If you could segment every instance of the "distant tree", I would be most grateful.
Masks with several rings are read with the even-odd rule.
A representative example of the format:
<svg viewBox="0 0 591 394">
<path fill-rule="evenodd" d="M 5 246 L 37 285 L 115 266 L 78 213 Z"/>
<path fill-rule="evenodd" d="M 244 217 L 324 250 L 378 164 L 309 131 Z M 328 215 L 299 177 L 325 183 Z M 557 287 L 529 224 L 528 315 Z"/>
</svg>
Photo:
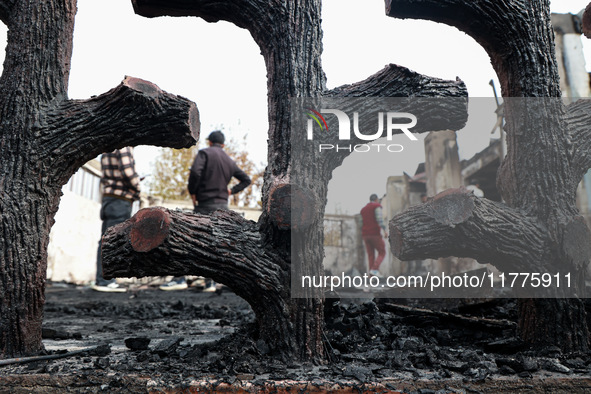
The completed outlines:
<svg viewBox="0 0 591 394">
<path fill-rule="evenodd" d="M 187 184 L 190 168 L 199 149 L 206 147 L 204 141 L 200 145 L 185 149 L 162 148 L 153 166 L 152 176 L 148 183 L 151 195 L 168 200 L 190 200 L 187 188 Z M 252 179 L 252 184 L 239 194 L 232 196 L 231 204 L 238 206 L 259 207 L 260 203 L 264 172 L 262 164 L 258 165 L 251 159 L 249 154 L 246 150 L 246 134 L 240 143 L 232 138 L 227 139 L 224 150 Z M 230 187 L 237 181 L 233 180 Z"/>
<path fill-rule="evenodd" d="M 155 161 L 152 165 L 153 170 L 152 175 L 148 181 L 148 187 L 151 195 L 162 198 L 166 200 L 190 200 L 187 188 L 188 172 L 193 159 L 198 150 L 197 145 L 187 149 L 175 149 L 167 148 L 161 149 Z"/>
<path fill-rule="evenodd" d="M 264 166 L 262 163 L 258 165 L 251 159 L 248 151 L 246 151 L 246 143 L 247 135 L 244 135 L 242 141 L 238 142 L 231 138 L 227 142 L 225 146 L 225 150 L 231 158 L 235 160 L 239 168 L 246 172 L 252 180 L 252 184 L 247 188 L 238 194 L 231 196 L 231 203 L 236 206 L 257 207 L 262 207 L 261 197 L 261 193 L 264 181 Z M 234 179 L 230 185 L 231 186 L 239 181 Z"/>
</svg>

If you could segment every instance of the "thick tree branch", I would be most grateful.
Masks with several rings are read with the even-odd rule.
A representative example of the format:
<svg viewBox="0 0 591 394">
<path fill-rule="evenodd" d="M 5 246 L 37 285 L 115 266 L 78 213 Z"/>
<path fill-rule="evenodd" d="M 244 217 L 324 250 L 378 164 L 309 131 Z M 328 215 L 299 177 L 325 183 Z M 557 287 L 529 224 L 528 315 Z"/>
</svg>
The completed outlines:
<svg viewBox="0 0 591 394">
<path fill-rule="evenodd" d="M 189 214 L 158 207 L 143 209 L 132 218 L 124 223 L 109 230 L 103 238 L 103 259 L 105 277 L 111 277 L 185 275 L 196 275 L 209 277 L 232 288 L 245 299 L 252 299 L 255 295 L 261 297 L 266 292 L 284 283 L 284 276 L 289 267 L 278 264 L 274 255 L 262 244 L 258 226 L 255 222 L 249 221 L 231 211 L 218 211 L 211 215 Z"/>
<path fill-rule="evenodd" d="M 231 211 L 218 211 L 210 215 L 189 214 L 160 208 L 149 208 L 140 211 L 128 221 L 109 229 L 103 238 L 103 264 L 105 277 L 187 275 L 198 275 L 208 277 L 231 288 L 251 305 L 257 317 L 261 338 L 265 339 L 275 352 L 293 354 L 296 344 L 287 340 L 294 327 L 289 324 L 290 314 L 295 313 L 288 307 L 289 293 L 289 265 L 279 257 L 262 241 L 258 225 Z"/>
<path fill-rule="evenodd" d="M 359 98 L 368 98 L 367 107 L 375 112 L 377 107 L 375 97 L 395 99 L 396 108 L 384 108 L 384 110 L 396 110 L 396 112 L 413 112 L 417 114 L 417 125 L 413 127 L 412 132 L 425 132 L 449 129 L 458 130 L 464 126 L 467 120 L 467 101 L 468 93 L 464 82 L 459 79 L 455 81 L 444 80 L 423 75 L 410 70 L 405 67 L 391 64 L 364 80 L 350 85 L 343 85 L 327 92 L 323 96 L 328 98 L 343 99 L 338 101 L 345 108 L 350 98 L 355 105 L 352 109 L 360 113 L 360 124 L 367 123 L 374 125 L 376 122 L 373 115 L 367 119 L 363 118 L 363 108 L 359 107 L 359 102 L 353 100 Z M 356 139 L 352 143 L 359 143 L 364 141 Z M 402 130 L 396 130 L 396 134 L 401 134 Z M 335 133 L 328 136 L 335 137 Z M 342 109 L 347 112 L 346 108 Z M 370 98 L 374 98 L 373 102 Z"/>
<path fill-rule="evenodd" d="M 474 1 L 452 0 L 386 0 L 387 15 L 405 18 L 418 18 L 442 22 L 456 27 L 470 35 L 482 45 L 489 55 L 500 80 L 504 97 L 560 98 L 559 76 L 554 51 L 554 35 L 551 24 L 549 7 L 546 0 L 484 0 Z M 510 206 L 522 209 L 541 218 L 551 218 L 545 223 L 554 222 L 549 231 L 558 234 L 559 216 L 573 214 L 573 188 L 571 163 L 568 156 L 569 142 L 565 133 L 562 103 L 555 101 L 537 101 L 533 98 L 530 103 L 518 99 L 511 102 L 505 101 L 505 112 L 507 139 L 507 153 L 499 173 L 499 189 L 504 200 Z M 535 115 L 522 112 L 519 109 L 531 105 L 541 111 Z M 530 179 L 525 180 L 523 174 Z"/>
<path fill-rule="evenodd" d="M 573 168 L 576 173 L 578 183 L 584 174 L 591 168 L 591 100 L 583 99 L 570 104 L 567 108 L 567 121 L 570 129 L 573 152 Z"/>
<path fill-rule="evenodd" d="M 191 147 L 199 137 L 199 115 L 196 105 L 188 99 L 165 92 L 152 83 L 132 77 L 126 77 L 120 85 L 106 93 L 88 100 L 72 100 L 64 102 L 58 107 L 49 109 L 38 132 L 39 141 L 47 155 L 54 157 L 63 157 L 73 171 L 87 161 L 102 153 L 126 146 L 134 146 L 140 144 L 149 144 L 177 148 Z M 64 172 L 64 168 L 58 168 L 58 172 Z M 65 173 L 66 180 L 69 174 Z"/>
<path fill-rule="evenodd" d="M 453 26 L 465 32 L 475 39 L 493 50 L 503 48 L 502 38 L 506 33 L 502 30 L 507 29 L 517 35 L 522 35 L 526 26 L 522 24 L 510 25 L 509 21 L 515 17 L 512 10 L 520 3 L 514 0 L 488 0 L 473 2 L 462 0 L 385 0 L 386 12 L 388 16 L 404 19 L 408 18 L 429 20 Z M 494 15 L 501 11 L 502 15 Z"/>
<path fill-rule="evenodd" d="M 216 22 L 223 20 L 231 22 L 240 27 L 247 28 L 255 21 L 263 19 L 269 13 L 270 7 L 279 7 L 282 5 L 268 0 L 226 0 L 222 1 L 206 0 L 176 0 L 172 1 L 162 0 L 132 0 L 133 7 L 136 14 L 146 17 L 175 16 L 192 16 L 199 17 L 208 22 Z"/>
<path fill-rule="evenodd" d="M 405 67 L 394 64 L 389 64 L 381 70 L 362 81 L 348 85 L 343 85 L 326 92 L 323 96 L 330 97 L 451 97 L 460 98 L 468 96 L 467 89 L 463 81 L 458 78 L 454 81 L 444 80 L 437 78 L 429 77 L 415 72 Z"/>
<path fill-rule="evenodd" d="M 491 263 L 502 271 L 519 272 L 543 272 L 544 256 L 548 254 L 549 247 L 545 230 L 533 219 L 516 210 L 483 198 L 478 198 L 464 188 L 448 190 L 437 195 L 426 203 L 412 207 L 393 218 L 390 223 L 390 244 L 392 252 L 402 260 L 409 260 L 452 256 L 461 257 L 472 257 L 483 263 Z"/>
<path fill-rule="evenodd" d="M 451 129 L 458 130 L 464 126 L 467 120 L 467 89 L 462 80 L 450 81 L 429 77 L 412 71 L 405 67 L 391 64 L 365 80 L 349 85 L 344 85 L 326 92 L 319 101 L 321 105 L 339 109 L 349 114 L 356 111 L 359 115 L 359 130 L 368 134 L 375 133 L 377 126 L 376 111 L 411 113 L 417 117 L 417 125 L 408 130 L 412 133 L 418 133 Z M 335 145 L 341 143 L 338 133 L 332 132 L 315 136 L 319 143 Z M 333 168 L 338 166 L 350 152 L 346 150 L 335 151 L 329 153 Z M 365 144 L 369 141 L 363 140 L 352 134 L 347 144 Z M 339 129 L 335 118 L 329 115 L 326 117 L 334 122 L 328 129 Z M 394 129 L 393 135 L 404 133 L 401 129 Z M 408 123 L 407 118 L 400 123 Z"/>
<path fill-rule="evenodd" d="M 477 1 L 455 0 L 385 0 L 387 16 L 400 18 L 423 19 L 443 23 L 455 27 L 471 36 L 486 50 L 500 79 L 503 96 L 508 97 L 534 96 L 551 97 L 560 97 L 560 90 L 557 77 L 557 69 L 554 56 L 540 56 L 541 53 L 548 54 L 553 53 L 553 32 L 551 28 L 549 8 L 543 0 L 526 1 L 518 0 L 483 0 Z"/>
</svg>

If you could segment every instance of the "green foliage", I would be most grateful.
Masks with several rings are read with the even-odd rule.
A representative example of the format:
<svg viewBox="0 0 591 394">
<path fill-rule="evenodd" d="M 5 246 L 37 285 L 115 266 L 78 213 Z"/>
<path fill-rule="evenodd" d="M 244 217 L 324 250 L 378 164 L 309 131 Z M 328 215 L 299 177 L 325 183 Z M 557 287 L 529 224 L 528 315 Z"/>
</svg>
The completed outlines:
<svg viewBox="0 0 591 394">
<path fill-rule="evenodd" d="M 199 148 L 195 146 L 188 149 L 182 149 L 162 148 L 153 165 L 152 177 L 150 178 L 148 183 L 150 194 L 156 197 L 160 197 L 166 200 L 191 200 L 187 188 L 189 170 L 194 158 Z"/>
<path fill-rule="evenodd" d="M 250 159 L 248 153 L 245 149 L 247 136 L 244 135 L 241 144 L 231 138 L 227 141 L 224 148 L 226 152 L 251 179 L 251 185 L 241 192 L 236 195 L 230 196 L 230 204 L 235 206 L 258 207 L 262 207 L 261 197 L 261 193 L 263 185 L 264 175 L 264 164 L 257 165 Z M 239 181 L 233 179 L 229 186 L 231 187 Z"/>
</svg>

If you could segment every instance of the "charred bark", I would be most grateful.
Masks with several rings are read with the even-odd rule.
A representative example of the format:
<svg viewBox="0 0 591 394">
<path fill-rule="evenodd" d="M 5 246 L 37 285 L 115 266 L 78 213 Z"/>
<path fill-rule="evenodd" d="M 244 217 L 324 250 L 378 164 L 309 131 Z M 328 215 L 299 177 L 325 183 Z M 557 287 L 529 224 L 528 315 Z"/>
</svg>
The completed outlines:
<svg viewBox="0 0 591 394">
<path fill-rule="evenodd" d="M 583 14 L 582 23 L 582 29 L 583 33 L 587 38 L 591 38 L 591 3 L 587 5 Z"/>
<path fill-rule="evenodd" d="M 49 233 L 61 194 L 61 188 L 80 166 L 100 153 L 122 147 L 146 142 L 180 148 L 192 145 L 198 134 L 198 113 L 194 104 L 185 99 L 162 92 L 154 84 L 128 77 L 119 87 L 104 95 L 88 100 L 68 100 L 67 93 L 76 0 L 52 2 L 38 1 L 20 2 L 4 0 L 0 2 L 0 18 L 9 28 L 4 67 L 0 82 L 0 202 L 0 358 L 36 354 L 43 350 L 41 335 Z"/>
<path fill-rule="evenodd" d="M 8 17 L 10 16 L 12 7 L 13 7 L 16 1 L 14 0 L 3 0 L 1 1 L 0 2 L 0 19 L 3 23 L 8 24 Z"/>
<path fill-rule="evenodd" d="M 585 308 L 581 299 L 577 298 L 545 298 L 543 299 L 521 299 L 519 305 L 519 311 L 518 332 L 524 341 L 538 348 L 553 346 L 558 346 L 565 352 L 579 352 L 589 347 L 589 336 L 587 328 L 581 325 L 581 321 L 585 321 L 586 317 Z"/>
<path fill-rule="evenodd" d="M 185 274 L 204 276 L 226 285 L 250 304 L 257 317 L 259 333 L 280 356 L 294 352 L 293 343 L 284 341 L 293 334 L 294 327 L 290 326 L 289 287 L 289 265 L 283 264 L 273 250 L 263 242 L 258 225 L 231 211 L 218 211 L 211 215 L 186 214 L 161 208 L 149 208 L 140 211 L 130 220 L 109 230 L 103 240 L 104 277 L 187 275 Z"/>
<path fill-rule="evenodd" d="M 132 146 L 140 144 L 165 146 L 178 148 L 192 146 L 199 137 L 199 113 L 195 104 L 187 99 L 162 91 L 157 85 L 141 79 L 127 76 L 120 85 L 103 94 L 87 100 L 64 100 L 49 108 L 45 113 L 39 128 L 35 130 L 35 138 L 45 149 L 41 159 L 58 157 L 70 165 L 65 172 L 63 168 L 54 168 L 53 178 L 63 184 L 67 182 L 70 175 L 86 162 L 104 152 L 109 152 L 123 146 Z M 81 152 L 82 146 L 87 148 Z"/>
<path fill-rule="evenodd" d="M 501 333 L 508 330 L 514 331 L 516 325 L 513 321 L 466 316 L 449 312 L 432 310 L 388 303 L 382 303 L 379 307 L 381 311 L 393 313 L 400 316 L 409 317 L 419 325 L 423 325 L 426 319 L 434 319 L 436 323 L 447 324 L 455 324 L 464 328 L 471 328 L 486 332 Z"/>
<path fill-rule="evenodd" d="M 454 26 L 472 36 L 488 53 L 501 82 L 504 103 L 508 151 L 497 177 L 497 184 L 506 206 L 463 196 L 457 191 L 438 196 L 426 205 L 400 215 L 391 222 L 393 252 L 403 257 L 418 256 L 442 257 L 448 255 L 473 257 L 510 272 L 571 272 L 575 283 L 574 294 L 582 295 L 585 269 L 591 257 L 589 230 L 575 207 L 576 186 L 590 166 L 588 144 L 588 102 L 577 102 L 566 108 L 561 100 L 548 1 L 488 0 L 474 2 L 455 0 L 386 0 L 387 14 L 395 17 L 433 20 Z M 519 333 L 523 339 L 534 345 L 557 344 L 565 351 L 587 351 L 589 344 L 589 334 L 582 302 L 576 298 L 520 300 Z M 451 219 L 458 223 L 440 223 L 450 203 L 458 208 Z M 417 238 L 417 231 L 423 231 L 431 243 Z M 448 202 L 438 214 L 434 208 L 443 201 Z M 445 224 L 454 228 L 445 232 Z"/>
<path fill-rule="evenodd" d="M 483 263 L 490 263 L 505 271 L 510 270 L 528 272 L 532 270 L 545 270 L 542 257 L 549 253 L 549 240 L 543 227 L 538 224 L 536 220 L 527 216 L 522 212 L 492 201 L 477 197 L 465 188 L 447 190 L 439 194 L 424 204 L 413 207 L 398 215 L 390 224 L 390 241 L 391 249 L 395 255 L 404 260 L 435 258 L 452 256 L 461 257 L 472 257 Z M 536 261 L 539 265 L 533 267 L 529 261 Z"/>
<path fill-rule="evenodd" d="M 31 354 L 42 350 L 40 338 L 48 235 L 59 200 L 61 186 L 80 164 L 101 152 L 128 145 L 150 143 L 181 148 L 190 145 L 197 134 L 197 112 L 194 105 L 181 98 L 164 94 L 152 84 L 130 78 L 108 94 L 86 101 L 68 101 L 67 90 L 76 0 L 56 2 L 0 0 L 0 19 L 9 26 L 7 54 L 0 82 L 0 220 L 0 295 L 0 356 Z M 172 3 L 160 0 L 133 0 L 135 12 L 150 17 L 165 15 L 194 15 L 211 22 L 225 20 L 247 29 L 260 47 L 267 66 L 269 98 L 269 163 L 265 176 L 263 217 L 255 227 L 236 217 L 220 215 L 207 219 L 183 216 L 171 222 L 169 235 L 147 242 L 142 225 L 133 234 L 134 246 L 112 241 L 113 251 L 119 249 L 130 255 L 156 254 L 175 232 L 173 228 L 187 220 L 191 231 L 207 240 L 199 243 L 202 264 L 196 268 L 183 259 L 188 250 L 175 250 L 169 262 L 170 273 L 187 274 L 187 268 L 232 284 L 237 292 L 270 308 L 257 311 L 260 326 L 263 317 L 272 316 L 277 325 L 262 334 L 278 353 L 286 357 L 322 361 L 322 294 L 311 290 L 305 299 L 291 299 L 285 289 L 290 278 L 290 253 L 293 239 L 305 241 L 293 253 L 311 263 L 303 269 L 314 275 L 322 269 L 322 220 L 328 182 L 314 181 L 329 178 L 338 161 L 317 162 L 314 158 L 294 158 L 304 161 L 303 176 L 309 183 L 292 183 L 291 117 L 288 97 L 320 97 L 325 93 L 325 79 L 321 66 L 320 1 L 229 0 L 225 1 L 185 0 Z M 510 209 L 474 202 L 475 209 L 463 207 L 479 224 L 492 219 L 478 214 L 488 210 L 505 218 L 517 217 L 520 222 L 509 231 L 531 231 L 528 259 L 535 255 L 532 245 L 543 242 L 543 265 L 560 264 L 582 276 L 581 266 L 589 260 L 589 231 L 577 215 L 574 205 L 574 192 L 584 167 L 589 167 L 587 153 L 573 146 L 573 136 L 584 141 L 585 127 L 574 127 L 577 111 L 558 107 L 529 121 L 538 126 L 524 131 L 523 121 L 510 106 L 506 108 L 509 151 L 497 182 Z M 431 19 L 453 25 L 473 36 L 488 52 L 500 77 L 504 97 L 560 97 L 547 1 L 487 0 L 476 2 L 453 0 L 386 0 L 387 10 L 390 16 Z M 587 349 L 588 332 L 579 300 L 533 301 L 522 303 L 521 331 L 523 338 L 558 343 L 565 349 Z M 286 203 L 297 189 L 318 207 L 294 227 L 293 214 L 288 221 Z M 429 94 L 447 96 L 453 93 L 453 83 L 419 83 Z M 359 84 L 335 90 L 334 94 L 372 94 L 370 85 Z M 245 294 L 239 287 L 256 291 L 272 289 L 281 299 L 269 300 L 263 294 Z M 458 223 L 457 237 L 466 237 L 460 229 L 477 225 L 470 219 Z M 247 251 L 229 238 L 250 236 Z M 114 129 L 105 118 L 113 111 L 121 129 Z M 466 253 L 472 253 L 482 240 L 466 241 Z M 423 217 L 433 221 L 460 220 L 430 214 Z M 227 274 L 208 265 L 207 258 L 221 263 Z M 246 260 L 229 261 L 238 252 L 253 255 Z M 392 73 L 402 84 L 418 80 Z M 116 274 L 133 274 L 142 267 L 133 266 Z M 545 321 L 553 325 L 552 331 L 535 329 Z M 558 327 L 574 334 L 561 341 Z M 412 251 L 403 235 L 399 250 Z M 227 244 L 219 245 L 212 234 L 228 238 Z M 541 312 L 546 306 L 555 314 L 551 320 Z M 257 257 L 266 263 L 265 268 L 253 263 Z M 390 78 L 387 71 L 373 79 Z M 134 127 L 129 127 L 128 116 L 135 118 Z M 493 234 L 477 226 L 492 241 Z M 125 229 L 117 236 L 125 240 Z M 557 314 L 568 305 L 568 313 Z M 158 221 L 159 215 L 144 220 Z M 117 252 L 108 256 L 116 261 Z"/>
</svg>

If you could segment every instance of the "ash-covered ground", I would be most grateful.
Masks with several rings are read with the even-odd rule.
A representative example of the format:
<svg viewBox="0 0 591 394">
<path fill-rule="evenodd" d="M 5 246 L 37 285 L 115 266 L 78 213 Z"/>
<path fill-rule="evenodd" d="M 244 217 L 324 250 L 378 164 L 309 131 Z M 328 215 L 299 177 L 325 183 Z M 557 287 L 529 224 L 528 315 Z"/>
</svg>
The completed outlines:
<svg viewBox="0 0 591 394">
<path fill-rule="evenodd" d="M 0 366 L 0 391 L 27 392 L 41 385 L 49 391 L 74 387 L 82 391 L 141 391 L 159 387 L 178 388 L 200 386 L 209 390 L 222 391 L 221 387 L 257 391 L 262 387 L 287 387 L 308 382 L 303 391 L 334 389 L 413 392 L 524 392 L 591 392 L 591 354 L 564 354 L 556 347 L 530 350 L 515 337 L 516 317 L 514 299 L 419 301 L 399 300 L 327 299 L 325 342 L 328 363 L 317 365 L 283 362 L 274 358 L 262 341 L 257 340 L 253 324 L 254 316 L 248 304 L 225 288 L 217 293 L 204 293 L 196 289 L 165 292 L 149 286 L 133 289 L 126 293 L 98 293 L 86 287 L 50 283 L 46 293 L 44 340 L 48 355 L 90 348 L 94 350 L 54 360 L 43 360 Z"/>
</svg>

